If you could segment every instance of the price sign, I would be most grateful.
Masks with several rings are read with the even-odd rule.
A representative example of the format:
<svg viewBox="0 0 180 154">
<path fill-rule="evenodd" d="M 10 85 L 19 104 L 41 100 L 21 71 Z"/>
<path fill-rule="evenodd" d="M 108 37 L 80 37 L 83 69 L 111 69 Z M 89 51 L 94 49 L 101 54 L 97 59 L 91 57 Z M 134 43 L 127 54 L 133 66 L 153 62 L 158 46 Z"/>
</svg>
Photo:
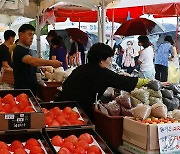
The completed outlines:
<svg viewBox="0 0 180 154">
<path fill-rule="evenodd" d="M 158 136 L 160 149 L 160 153 L 163 154 L 171 154 L 180 153 L 180 123 L 173 123 L 171 124 L 158 124 Z"/>
<path fill-rule="evenodd" d="M 25 129 L 30 129 L 31 123 L 31 118 L 30 114 L 26 113 L 27 114 L 9 114 L 5 115 L 5 119 L 8 119 L 8 127 L 10 130 Z"/>
</svg>

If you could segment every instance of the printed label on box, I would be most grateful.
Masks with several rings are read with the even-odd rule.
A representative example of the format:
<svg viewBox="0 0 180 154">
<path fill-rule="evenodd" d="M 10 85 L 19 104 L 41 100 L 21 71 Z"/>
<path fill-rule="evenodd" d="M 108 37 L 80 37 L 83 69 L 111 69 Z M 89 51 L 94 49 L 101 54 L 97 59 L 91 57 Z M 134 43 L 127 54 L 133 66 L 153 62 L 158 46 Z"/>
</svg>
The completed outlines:
<svg viewBox="0 0 180 154">
<path fill-rule="evenodd" d="M 180 123 L 174 123 L 170 124 L 158 124 L 158 136 L 160 149 L 160 153 L 165 154 L 180 153 Z"/>
<path fill-rule="evenodd" d="M 23 129 L 30 129 L 31 119 L 31 115 L 27 113 L 25 114 L 14 114 L 14 118 L 12 120 L 11 116 L 8 120 L 8 127 L 10 130 Z"/>
</svg>

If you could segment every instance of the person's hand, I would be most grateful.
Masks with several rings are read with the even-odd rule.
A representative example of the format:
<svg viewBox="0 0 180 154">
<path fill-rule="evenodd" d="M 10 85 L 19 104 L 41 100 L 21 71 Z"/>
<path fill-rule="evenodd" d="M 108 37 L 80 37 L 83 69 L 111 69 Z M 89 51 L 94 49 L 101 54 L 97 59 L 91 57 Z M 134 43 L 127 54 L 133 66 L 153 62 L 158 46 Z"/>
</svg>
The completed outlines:
<svg viewBox="0 0 180 154">
<path fill-rule="evenodd" d="M 50 60 L 51 62 L 51 66 L 55 68 L 57 68 L 61 66 L 62 66 L 62 62 L 61 62 L 57 60 Z"/>
<path fill-rule="evenodd" d="M 138 50 L 139 56 L 142 52 L 142 51 L 141 49 L 139 52 Z"/>
</svg>

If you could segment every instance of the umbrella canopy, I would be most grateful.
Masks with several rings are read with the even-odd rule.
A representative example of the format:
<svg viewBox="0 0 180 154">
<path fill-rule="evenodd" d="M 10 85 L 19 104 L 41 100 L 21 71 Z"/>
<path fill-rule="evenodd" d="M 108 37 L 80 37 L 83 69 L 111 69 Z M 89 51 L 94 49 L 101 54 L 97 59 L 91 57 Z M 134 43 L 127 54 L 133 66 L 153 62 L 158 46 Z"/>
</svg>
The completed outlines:
<svg viewBox="0 0 180 154">
<path fill-rule="evenodd" d="M 64 29 L 67 31 L 69 35 L 70 36 L 71 36 L 74 41 L 81 42 L 85 47 L 87 45 L 88 39 L 88 35 L 84 32 L 77 28 L 66 28 L 68 29 Z"/>
<path fill-rule="evenodd" d="M 131 36 L 134 35 L 147 35 L 152 33 L 159 32 L 159 31 L 162 32 L 163 30 L 154 22 L 145 18 L 135 18 L 137 19 L 132 19 L 125 22 L 119 27 L 115 33 L 115 35 Z"/>
</svg>

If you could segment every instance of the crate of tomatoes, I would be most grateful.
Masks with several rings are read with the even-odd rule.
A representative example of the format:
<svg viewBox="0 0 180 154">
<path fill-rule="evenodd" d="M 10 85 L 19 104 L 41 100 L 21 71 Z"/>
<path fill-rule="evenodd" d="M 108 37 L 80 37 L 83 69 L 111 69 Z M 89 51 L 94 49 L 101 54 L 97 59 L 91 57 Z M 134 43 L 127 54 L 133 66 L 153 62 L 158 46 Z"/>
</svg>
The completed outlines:
<svg viewBox="0 0 180 154">
<path fill-rule="evenodd" d="M 0 131 L 12 130 L 27 129 L 40 129 L 46 126 L 44 121 L 45 116 L 41 109 L 41 108 L 38 103 L 32 92 L 30 90 L 26 90 L 22 89 L 24 90 L 0 90 L 0 121 L 1 125 L 0 126 Z"/>
<path fill-rule="evenodd" d="M 45 114 L 45 120 L 46 128 L 50 128 L 48 129 L 60 127 L 62 128 L 65 127 L 90 127 L 94 128 L 94 126 L 90 120 L 84 112 L 76 102 L 70 101 L 65 101 L 61 102 L 45 103 L 40 103 L 42 110 Z"/>
<path fill-rule="evenodd" d="M 68 128 L 70 129 L 65 129 L 57 130 L 59 129 L 53 130 L 51 130 L 45 129 L 44 134 L 45 137 L 55 153 L 61 154 L 62 153 L 84 153 L 91 154 L 89 153 L 104 154 L 112 154 L 111 150 L 110 150 L 106 144 L 98 134 L 91 128 Z"/>
</svg>

